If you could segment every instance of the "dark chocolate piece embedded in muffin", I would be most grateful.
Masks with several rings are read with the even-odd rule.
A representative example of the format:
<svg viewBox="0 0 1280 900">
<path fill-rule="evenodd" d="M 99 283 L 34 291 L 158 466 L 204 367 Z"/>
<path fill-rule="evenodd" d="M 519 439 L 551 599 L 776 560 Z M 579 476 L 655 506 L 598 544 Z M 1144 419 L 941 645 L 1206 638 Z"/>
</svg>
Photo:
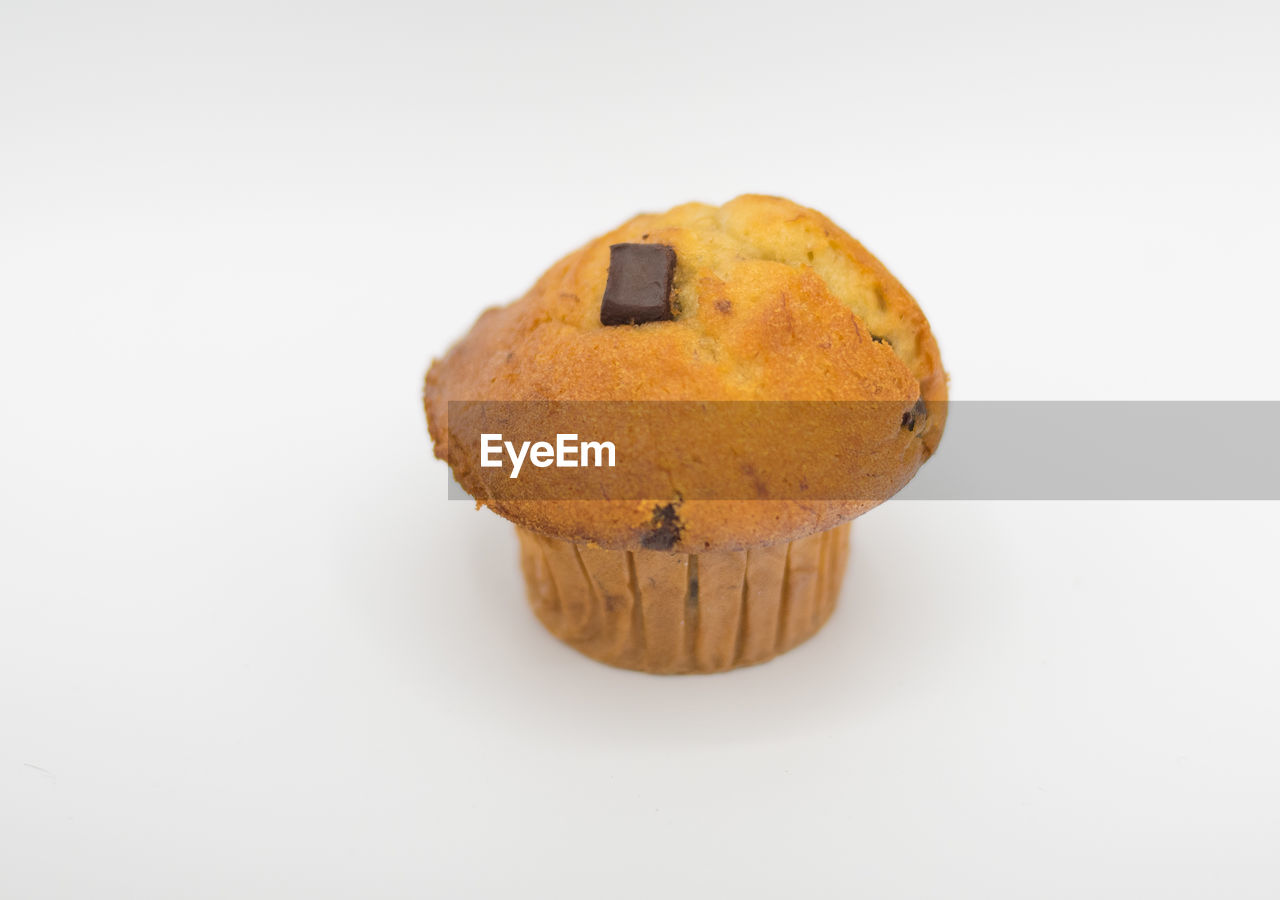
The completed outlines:
<svg viewBox="0 0 1280 900">
<path fill-rule="evenodd" d="M 605 290 L 602 298 L 600 320 L 605 325 L 637 324 L 674 319 L 670 296 L 676 260 L 675 250 L 666 245 L 634 243 L 622 243 L 610 246 L 610 261 Z"/>
</svg>

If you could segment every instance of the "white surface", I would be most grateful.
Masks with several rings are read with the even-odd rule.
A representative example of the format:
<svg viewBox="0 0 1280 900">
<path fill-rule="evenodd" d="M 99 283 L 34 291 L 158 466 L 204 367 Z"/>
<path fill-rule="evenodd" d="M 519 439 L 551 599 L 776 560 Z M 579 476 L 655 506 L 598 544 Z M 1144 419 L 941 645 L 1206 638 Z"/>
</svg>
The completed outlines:
<svg viewBox="0 0 1280 900">
<path fill-rule="evenodd" d="M 554 896 L 1183 897 L 1273 898 L 1280 890 L 1279 609 L 1274 581 L 1275 504 L 890 504 L 860 522 L 842 608 L 814 642 L 766 666 L 720 677 L 661 679 L 601 668 L 551 640 L 524 608 L 509 525 L 445 498 L 444 470 L 430 459 L 416 396 L 422 370 L 488 304 L 518 295 L 553 258 L 637 210 L 763 189 L 817 205 L 862 238 L 916 293 L 937 329 L 958 398 L 1274 398 L 1280 135 L 1275 9 L 1228 4 L 914 7 L 661 5 L 613 12 L 603 4 L 562 5 L 545 19 L 515 8 L 376 5 L 148 7 L 7 3 L 0 11 L 0 414 L 0 896 L 17 898 Z"/>
</svg>

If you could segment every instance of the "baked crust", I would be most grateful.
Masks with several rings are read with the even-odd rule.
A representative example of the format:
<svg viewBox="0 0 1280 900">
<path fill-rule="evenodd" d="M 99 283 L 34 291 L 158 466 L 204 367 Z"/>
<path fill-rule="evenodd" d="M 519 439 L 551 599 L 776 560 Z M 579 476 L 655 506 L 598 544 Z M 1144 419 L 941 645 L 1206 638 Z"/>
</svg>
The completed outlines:
<svg viewBox="0 0 1280 900">
<path fill-rule="evenodd" d="M 946 377 L 929 324 L 911 295 L 863 246 L 821 214 L 778 197 L 745 194 L 720 207 L 690 202 L 661 214 L 641 214 L 558 261 L 518 301 L 484 311 L 468 334 L 432 365 L 425 379 L 424 402 L 436 456 L 449 462 L 460 485 L 478 501 L 521 526 L 544 535 L 615 549 L 657 548 L 688 552 L 739 549 L 790 541 L 837 525 L 864 512 L 904 485 L 938 445 L 946 419 Z M 826 480 L 847 478 L 855 500 L 794 500 L 790 469 L 770 468 L 772 436 L 766 428 L 753 437 L 759 448 L 723 467 L 724 482 L 684 490 L 673 480 L 672 495 L 648 500 L 551 500 L 520 496 L 517 485 L 504 483 L 500 498 L 490 487 L 495 470 L 478 467 L 478 446 L 449 433 L 448 401 L 872 401 L 879 420 L 859 425 L 858 458 L 811 462 Z M 609 327 L 600 324 L 600 302 L 608 273 L 610 244 L 647 242 L 669 245 L 677 252 L 672 321 Z M 716 436 L 688 423 L 663 440 L 693 455 L 715 454 Z M 762 488 L 756 496 L 788 499 L 683 499 L 712 496 L 741 497 L 734 479 L 749 478 Z M 885 487 L 866 500 L 853 487 L 873 478 Z M 901 427 L 910 410 L 913 428 Z"/>
</svg>

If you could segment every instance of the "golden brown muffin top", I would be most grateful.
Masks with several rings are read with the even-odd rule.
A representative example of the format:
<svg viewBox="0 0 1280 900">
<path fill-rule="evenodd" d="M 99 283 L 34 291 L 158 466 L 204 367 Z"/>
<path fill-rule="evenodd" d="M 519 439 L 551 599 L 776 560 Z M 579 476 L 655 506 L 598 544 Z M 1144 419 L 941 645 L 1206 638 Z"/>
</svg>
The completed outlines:
<svg viewBox="0 0 1280 900">
<path fill-rule="evenodd" d="M 794 487 L 794 471 L 769 471 L 771 434 L 760 433 L 758 454 L 749 447 L 722 467 L 729 479 L 749 471 L 759 499 L 683 499 L 682 495 L 743 497 L 734 487 L 684 492 L 673 482 L 673 495 L 645 500 L 550 500 L 531 497 L 495 496 L 487 485 L 495 470 L 477 467 L 478 448 L 447 437 L 449 400 L 881 401 L 894 427 L 864 429 L 859 458 L 837 462 L 852 478 L 881 477 L 896 491 L 937 447 L 945 420 L 946 376 L 929 325 L 913 298 L 864 247 L 820 213 L 775 196 L 743 195 L 719 207 L 692 202 L 663 213 L 637 216 L 558 261 L 515 303 L 485 311 L 468 334 L 430 367 L 423 394 L 436 455 L 449 462 L 459 483 L 477 500 L 526 528 L 556 537 L 618 548 L 650 547 L 687 551 L 758 546 L 800 537 L 852 518 L 884 499 L 806 500 Z M 614 326 L 601 325 L 601 302 L 609 269 L 611 244 L 648 243 L 670 246 L 677 253 L 672 293 L 673 320 Z M 687 427 L 665 439 L 682 453 L 715 454 L 715 436 Z M 921 398 L 928 410 L 910 430 L 896 427 Z"/>
</svg>

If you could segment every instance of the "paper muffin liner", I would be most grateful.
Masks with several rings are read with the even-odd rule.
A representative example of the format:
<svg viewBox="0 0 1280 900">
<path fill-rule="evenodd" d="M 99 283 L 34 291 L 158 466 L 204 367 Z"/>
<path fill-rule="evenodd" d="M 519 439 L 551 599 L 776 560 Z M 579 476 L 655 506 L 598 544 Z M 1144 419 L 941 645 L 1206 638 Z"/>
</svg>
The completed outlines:
<svg viewBox="0 0 1280 900">
<path fill-rule="evenodd" d="M 535 614 L 554 635 L 589 657 L 614 666 L 653 673 L 712 673 L 763 662 L 805 641 L 821 628 L 835 607 L 848 555 L 849 523 L 802 539 L 743 551 L 720 551 L 691 554 L 647 550 L 621 551 L 600 549 L 544 536 L 516 526 L 529 599 Z"/>
</svg>

